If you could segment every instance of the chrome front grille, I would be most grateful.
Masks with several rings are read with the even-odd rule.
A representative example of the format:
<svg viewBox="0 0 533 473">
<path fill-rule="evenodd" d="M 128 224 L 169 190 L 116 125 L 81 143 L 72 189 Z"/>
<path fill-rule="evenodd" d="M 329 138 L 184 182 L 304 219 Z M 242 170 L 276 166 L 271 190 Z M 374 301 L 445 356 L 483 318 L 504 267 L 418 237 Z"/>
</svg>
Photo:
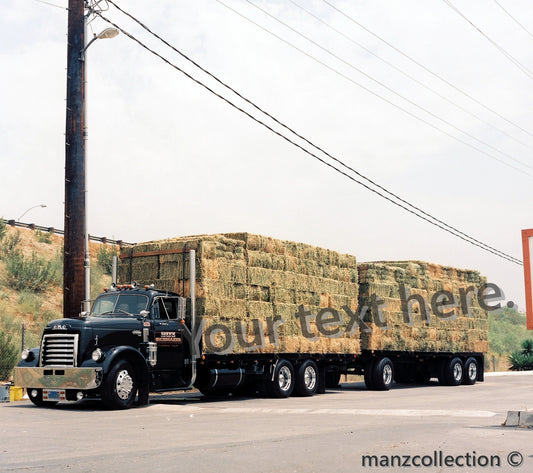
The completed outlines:
<svg viewBox="0 0 533 473">
<path fill-rule="evenodd" d="M 77 365 L 77 351 L 79 334 L 45 334 L 42 341 L 40 366 L 74 367 Z"/>
</svg>

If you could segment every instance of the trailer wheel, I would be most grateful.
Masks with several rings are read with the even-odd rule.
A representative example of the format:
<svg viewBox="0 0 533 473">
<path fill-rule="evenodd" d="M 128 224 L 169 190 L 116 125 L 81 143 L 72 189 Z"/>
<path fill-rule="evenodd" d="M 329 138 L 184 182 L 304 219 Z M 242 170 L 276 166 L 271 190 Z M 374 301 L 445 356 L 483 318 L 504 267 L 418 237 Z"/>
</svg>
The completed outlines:
<svg viewBox="0 0 533 473">
<path fill-rule="evenodd" d="M 269 379 L 266 385 L 267 391 L 270 397 L 281 398 L 289 397 L 292 393 L 295 385 L 295 375 L 293 366 L 288 360 L 279 360 L 275 367 L 273 379 Z"/>
<path fill-rule="evenodd" d="M 389 358 L 385 357 L 378 360 L 375 364 L 373 368 L 373 377 L 374 385 L 373 389 L 380 391 L 389 390 L 392 385 L 394 377 L 394 371 L 392 362 Z"/>
<path fill-rule="evenodd" d="M 110 409 L 126 409 L 131 406 L 136 396 L 137 388 L 136 374 L 130 363 L 124 360 L 117 362 L 111 370 L 104 384 L 102 395 L 102 399 L 105 406 Z"/>
<path fill-rule="evenodd" d="M 470 356 L 465 363 L 464 368 L 464 375 L 463 384 L 468 385 L 473 385 L 476 383 L 478 374 L 478 364 L 476 359 Z"/>
<path fill-rule="evenodd" d="M 364 367 L 364 379 L 366 387 L 369 390 L 374 390 L 374 372 L 375 360 L 370 360 Z"/>
<path fill-rule="evenodd" d="M 319 381 L 319 374 L 317 366 L 315 362 L 311 360 L 307 360 L 302 363 L 298 369 L 294 391 L 296 395 L 307 397 L 312 396 L 316 393 Z"/>
<path fill-rule="evenodd" d="M 439 381 L 441 385 L 454 386 L 460 385 L 463 381 L 464 369 L 463 363 L 461 359 L 456 357 L 449 361 L 445 360 L 442 365 L 441 372 L 439 377 Z"/>
<path fill-rule="evenodd" d="M 42 399 L 43 389 L 29 388 L 27 390 L 29 399 L 35 406 L 42 407 L 52 407 L 56 405 L 58 401 L 45 401 Z"/>
</svg>

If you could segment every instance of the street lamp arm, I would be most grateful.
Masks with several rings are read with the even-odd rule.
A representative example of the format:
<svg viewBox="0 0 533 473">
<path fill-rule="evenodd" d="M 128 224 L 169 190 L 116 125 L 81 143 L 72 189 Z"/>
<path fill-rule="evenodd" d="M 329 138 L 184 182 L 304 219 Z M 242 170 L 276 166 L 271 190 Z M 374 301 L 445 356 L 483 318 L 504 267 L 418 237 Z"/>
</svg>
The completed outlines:
<svg viewBox="0 0 533 473">
<path fill-rule="evenodd" d="M 31 210 L 35 208 L 40 207 L 44 208 L 48 206 L 45 204 L 39 204 L 32 207 L 31 207 L 24 212 L 18 219 L 19 223 L 23 217 Z"/>
</svg>

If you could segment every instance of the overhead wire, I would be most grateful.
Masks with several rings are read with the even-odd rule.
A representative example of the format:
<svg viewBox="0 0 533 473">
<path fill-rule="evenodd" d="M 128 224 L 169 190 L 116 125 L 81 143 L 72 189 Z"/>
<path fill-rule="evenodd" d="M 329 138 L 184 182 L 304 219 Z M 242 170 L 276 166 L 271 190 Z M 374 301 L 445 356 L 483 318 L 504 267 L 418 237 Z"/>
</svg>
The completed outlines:
<svg viewBox="0 0 533 473">
<path fill-rule="evenodd" d="M 225 88 L 234 94 L 261 113 L 268 117 L 291 133 L 317 150 L 363 179 L 386 193 L 392 197 L 409 206 L 415 210 L 460 234 L 481 244 L 484 244 L 437 218 L 385 188 L 352 167 L 346 164 L 306 138 L 301 134 L 282 122 L 247 98 L 196 62 L 179 50 L 132 15 L 121 8 L 111 0 L 109 1 L 115 8 L 142 27 L 146 31 L 164 44 L 203 72 Z M 488 247 L 496 252 L 500 251 L 492 247 Z"/>
<path fill-rule="evenodd" d="M 419 80 L 415 77 L 374 52 L 342 31 L 332 25 L 309 10 L 293 0 L 288 1 L 322 24 L 355 45 L 362 49 L 368 54 L 376 58 L 425 89 L 431 92 L 460 110 L 481 122 L 485 125 L 493 129 L 525 147 L 533 150 L 533 146 L 529 145 L 502 129 L 498 127 L 454 101 L 438 91 Z"/>
<path fill-rule="evenodd" d="M 533 174 L 501 159 L 494 155 L 460 138 L 430 122 L 388 99 L 324 62 L 256 22 L 228 5 L 221 0 L 214 0 L 217 2 L 274 37 L 352 83 L 403 112 L 443 134 L 465 145 L 490 158 L 523 174 L 533 178 Z M 248 3 L 263 12 L 270 17 L 332 56 L 346 65 L 350 67 L 395 95 L 440 121 L 460 132 L 472 139 L 490 148 L 516 162 L 533 170 L 532 166 L 478 139 L 469 133 L 460 129 L 446 120 L 440 117 L 409 99 L 403 96 L 385 84 L 375 79 L 357 67 L 322 46 L 313 40 L 260 7 L 249 0 L 244 0 Z"/>
<path fill-rule="evenodd" d="M 533 38 L 533 33 L 531 32 L 520 22 L 506 9 L 496 0 L 493 1 L 511 18 L 523 31 L 524 31 L 530 36 Z"/>
<path fill-rule="evenodd" d="M 328 0 L 320 0 L 351 22 L 371 35 L 425 71 L 466 97 L 504 121 L 518 129 L 533 138 L 533 133 L 529 131 L 513 121 L 507 118 L 500 113 L 474 97 L 472 95 L 458 87 L 448 80 L 430 69 L 426 66 L 395 46 L 367 27 L 355 19 L 333 4 Z"/>
<path fill-rule="evenodd" d="M 187 72 L 183 69 L 169 60 L 118 25 L 107 18 L 100 11 L 94 11 L 100 18 L 121 32 L 140 46 L 163 61 L 168 65 L 180 72 L 188 78 L 231 106 L 270 131 L 320 162 L 373 193 L 379 196 L 419 218 L 462 240 L 508 261 L 522 266 L 522 262 L 518 259 L 479 241 L 462 232 L 460 234 L 452 230 L 453 227 L 441 225 L 434 217 L 429 218 L 422 215 L 391 198 L 345 172 L 309 150 L 303 146 L 253 115 Z M 108 2 L 118 8 L 116 4 L 111 0 Z"/>
<path fill-rule="evenodd" d="M 528 77 L 533 80 L 533 72 L 530 70 L 521 62 L 494 40 L 490 37 L 480 28 L 476 25 L 464 14 L 449 0 L 441 0 L 446 4 L 484 37 L 488 41 L 502 54 Z"/>
</svg>

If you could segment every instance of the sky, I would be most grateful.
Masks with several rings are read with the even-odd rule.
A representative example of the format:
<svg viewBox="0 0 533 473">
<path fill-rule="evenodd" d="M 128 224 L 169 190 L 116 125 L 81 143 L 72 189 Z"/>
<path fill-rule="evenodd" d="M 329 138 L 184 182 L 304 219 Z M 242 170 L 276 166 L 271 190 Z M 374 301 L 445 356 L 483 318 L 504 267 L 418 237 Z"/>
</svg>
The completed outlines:
<svg viewBox="0 0 533 473">
<path fill-rule="evenodd" d="M 343 163 L 409 202 L 463 232 L 515 258 L 522 259 L 521 229 L 533 228 L 533 93 L 533 6 L 529 0 L 426 0 L 326 0 L 154 0 L 150 2 L 115 0 L 118 5 L 219 79 Z M 249 232 L 312 244 L 357 256 L 359 261 L 419 260 L 479 271 L 505 292 L 505 298 L 524 310 L 524 268 L 472 245 L 413 215 L 328 167 L 243 114 L 121 33 L 115 38 L 95 41 L 87 51 L 87 132 L 88 233 L 135 242 L 206 233 Z M 0 216 L 15 220 L 34 205 L 46 204 L 27 213 L 21 221 L 63 229 L 64 194 L 67 0 L 3 0 L 0 4 L 0 108 L 1 169 Z M 107 2 L 100 1 L 101 14 L 207 86 L 258 118 L 260 113 L 162 43 Z M 92 14 L 87 25 L 87 40 L 110 25 Z M 263 116 L 272 129 L 290 134 Z M 297 137 L 295 143 L 312 148 Z M 316 151 L 329 164 L 331 159 Z"/>
</svg>

